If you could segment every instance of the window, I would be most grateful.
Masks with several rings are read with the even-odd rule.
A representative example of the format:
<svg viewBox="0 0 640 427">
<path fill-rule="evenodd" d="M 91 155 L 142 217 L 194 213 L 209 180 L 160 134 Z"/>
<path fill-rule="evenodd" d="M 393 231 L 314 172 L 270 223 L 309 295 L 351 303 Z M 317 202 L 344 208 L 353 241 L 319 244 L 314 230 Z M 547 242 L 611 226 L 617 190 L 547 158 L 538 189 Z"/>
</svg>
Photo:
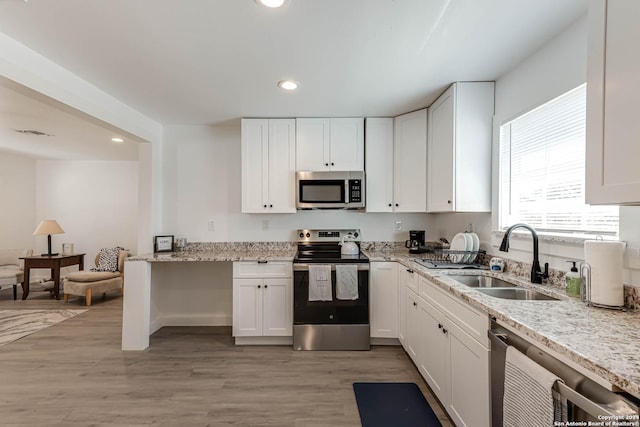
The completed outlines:
<svg viewBox="0 0 640 427">
<path fill-rule="evenodd" d="M 591 206 L 585 204 L 585 140 L 586 84 L 584 84 L 501 126 L 500 131 L 500 225 L 503 229 L 515 223 L 524 222 L 539 230 L 566 233 L 578 233 L 616 235 L 618 231 L 618 206 Z"/>
</svg>

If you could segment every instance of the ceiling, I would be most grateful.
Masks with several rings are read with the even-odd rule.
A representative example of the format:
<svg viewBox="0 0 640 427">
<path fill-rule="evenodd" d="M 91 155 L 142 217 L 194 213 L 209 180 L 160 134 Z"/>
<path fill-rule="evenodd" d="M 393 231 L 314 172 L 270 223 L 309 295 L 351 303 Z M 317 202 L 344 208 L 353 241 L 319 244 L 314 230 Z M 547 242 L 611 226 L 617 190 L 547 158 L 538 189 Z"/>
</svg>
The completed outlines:
<svg viewBox="0 0 640 427">
<path fill-rule="evenodd" d="M 147 116 L 163 124 L 217 124 L 248 117 L 392 116 L 427 106 L 453 81 L 476 80 L 495 80 L 586 13 L 586 0 L 290 0 L 280 9 L 266 9 L 249 0 L 0 0 L 0 30 Z M 275 83 L 287 77 L 301 82 L 301 87 L 293 94 L 279 89 Z M 3 103 L 2 115 L 12 115 L 11 106 Z M 7 123 L 14 128 L 24 125 Z"/>
</svg>

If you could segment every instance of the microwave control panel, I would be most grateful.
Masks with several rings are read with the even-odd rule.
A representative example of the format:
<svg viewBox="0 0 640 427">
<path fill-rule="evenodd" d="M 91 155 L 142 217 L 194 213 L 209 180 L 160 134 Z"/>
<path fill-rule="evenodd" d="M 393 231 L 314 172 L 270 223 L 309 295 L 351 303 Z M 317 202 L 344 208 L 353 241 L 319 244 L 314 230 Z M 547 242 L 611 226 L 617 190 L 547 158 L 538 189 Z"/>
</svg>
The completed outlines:
<svg viewBox="0 0 640 427">
<path fill-rule="evenodd" d="M 359 179 L 351 179 L 347 182 L 349 182 L 349 203 L 362 203 L 361 180 Z"/>
</svg>

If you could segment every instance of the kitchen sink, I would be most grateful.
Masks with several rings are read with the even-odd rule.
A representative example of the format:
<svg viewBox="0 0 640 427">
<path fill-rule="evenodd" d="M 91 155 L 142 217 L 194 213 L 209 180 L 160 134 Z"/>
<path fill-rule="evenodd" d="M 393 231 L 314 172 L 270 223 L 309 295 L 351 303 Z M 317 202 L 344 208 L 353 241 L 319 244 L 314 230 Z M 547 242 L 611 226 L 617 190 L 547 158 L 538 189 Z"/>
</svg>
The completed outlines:
<svg viewBox="0 0 640 427">
<path fill-rule="evenodd" d="M 531 289 L 521 288 L 515 288 L 479 288 L 477 291 L 496 298 L 519 300 L 540 300 L 557 301 L 558 299 L 544 294 Z"/>
<path fill-rule="evenodd" d="M 494 277 L 479 275 L 448 275 L 448 277 L 465 285 L 470 287 L 477 288 L 501 288 L 510 287 L 508 288 L 516 287 L 517 285 Z"/>
<path fill-rule="evenodd" d="M 544 300 L 551 301 L 560 299 L 552 297 L 531 289 L 519 287 L 517 284 L 511 283 L 501 279 L 493 277 L 481 275 L 448 275 L 448 277 L 469 287 L 476 288 L 477 291 L 496 298 L 519 300 Z"/>
</svg>

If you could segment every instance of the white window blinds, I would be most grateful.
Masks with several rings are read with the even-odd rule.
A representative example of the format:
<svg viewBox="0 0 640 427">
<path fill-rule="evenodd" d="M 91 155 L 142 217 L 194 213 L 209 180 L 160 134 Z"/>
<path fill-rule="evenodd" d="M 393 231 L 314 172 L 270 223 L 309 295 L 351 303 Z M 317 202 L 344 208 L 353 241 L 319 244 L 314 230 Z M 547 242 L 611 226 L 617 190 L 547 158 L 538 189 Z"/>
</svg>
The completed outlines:
<svg viewBox="0 0 640 427">
<path fill-rule="evenodd" d="M 590 206 L 585 204 L 585 136 L 586 84 L 575 89 L 501 126 L 500 143 L 500 224 L 503 228 L 518 222 L 524 222 L 540 230 L 574 233 L 618 234 L 618 206 Z"/>
</svg>

